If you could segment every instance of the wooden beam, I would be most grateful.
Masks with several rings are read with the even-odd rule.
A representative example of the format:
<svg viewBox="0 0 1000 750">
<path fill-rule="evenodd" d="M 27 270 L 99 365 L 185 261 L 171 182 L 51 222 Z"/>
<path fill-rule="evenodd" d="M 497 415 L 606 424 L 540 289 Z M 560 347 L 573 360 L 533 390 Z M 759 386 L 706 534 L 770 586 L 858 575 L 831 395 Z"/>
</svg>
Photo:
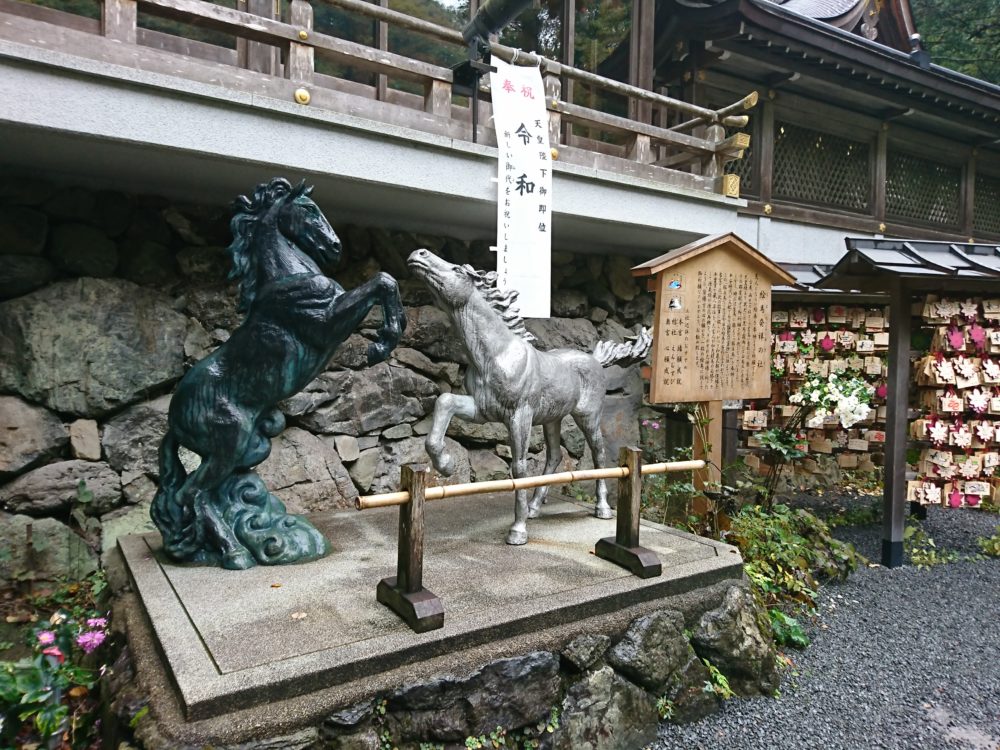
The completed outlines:
<svg viewBox="0 0 1000 750">
<path fill-rule="evenodd" d="M 633 0 L 629 58 L 629 83 L 639 88 L 652 91 L 654 74 L 653 57 L 655 42 L 655 0 Z M 629 99 L 629 118 L 645 123 L 652 123 L 652 104 L 647 101 L 637 101 Z"/>
<path fill-rule="evenodd" d="M 974 237 L 974 224 L 975 189 L 976 181 L 977 157 L 975 149 L 964 165 L 963 170 L 960 201 L 961 211 L 961 231 L 968 238 Z"/>
<path fill-rule="evenodd" d="M 872 192 L 871 201 L 873 217 L 879 227 L 885 222 L 886 212 L 887 147 L 889 126 L 887 122 L 883 124 L 876 134 L 872 151 L 872 161 L 871 166 Z M 884 234 L 884 230 L 878 233 Z"/>
<path fill-rule="evenodd" d="M 387 21 L 382 20 L 375 20 L 375 29 L 376 45 L 379 50 L 384 52 L 388 52 L 388 33 L 389 29 Z M 377 100 L 385 101 L 386 99 L 388 84 L 388 78 L 383 72 L 376 75 L 375 91 Z M 389 8 L 389 0 L 379 0 L 379 6 L 385 8 Z"/>
<path fill-rule="evenodd" d="M 906 500 L 906 456 L 908 433 L 908 398 L 910 379 L 910 357 L 911 297 L 909 289 L 897 277 L 890 280 L 890 315 L 888 363 L 888 387 L 883 509 L 882 565 L 891 568 L 903 565 L 903 535 Z"/>
<path fill-rule="evenodd" d="M 563 0 L 562 7 L 562 24 L 561 33 L 562 55 L 561 63 L 565 66 L 575 66 L 575 40 L 576 0 Z M 574 99 L 574 80 L 564 74 L 561 78 L 560 97 L 571 103 Z M 554 141 L 550 131 L 550 142 L 560 141 L 567 142 L 572 128 L 571 122 L 564 125 L 565 133 L 561 133 Z"/>
<path fill-rule="evenodd" d="M 767 97 L 763 103 L 758 120 L 757 142 L 755 149 L 759 167 L 757 173 L 757 192 L 763 204 L 770 205 L 772 200 L 775 123 L 774 103 Z"/>
<path fill-rule="evenodd" d="M 247 41 L 245 67 L 250 70 L 270 75 L 278 75 L 280 65 L 279 48 L 254 41 Z M 249 13 L 269 19 L 276 20 L 280 17 L 277 0 L 238 0 L 238 7 L 245 10 Z"/>
</svg>

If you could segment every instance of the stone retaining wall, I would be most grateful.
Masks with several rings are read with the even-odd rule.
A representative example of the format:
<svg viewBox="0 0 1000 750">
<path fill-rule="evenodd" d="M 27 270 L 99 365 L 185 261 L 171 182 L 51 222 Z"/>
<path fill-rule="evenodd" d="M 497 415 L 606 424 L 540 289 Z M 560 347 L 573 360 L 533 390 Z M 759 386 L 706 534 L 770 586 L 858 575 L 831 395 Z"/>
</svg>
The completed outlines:
<svg viewBox="0 0 1000 750">
<path fill-rule="evenodd" d="M 680 723 L 695 721 L 721 709 L 726 683 L 735 696 L 773 695 L 779 681 L 775 648 L 767 622 L 744 583 L 725 582 L 663 601 L 663 607 L 623 622 L 620 627 L 606 627 L 553 642 L 551 646 L 491 660 L 468 672 L 445 670 L 430 679 L 409 680 L 396 689 L 373 693 L 362 701 L 276 726 L 245 711 L 236 720 L 221 716 L 214 729 L 186 725 L 167 704 L 148 663 L 137 679 L 125 653 L 115 666 L 106 722 L 123 727 L 148 704 L 152 707 L 133 722 L 135 743 L 146 750 L 196 750 L 208 746 L 223 750 L 451 750 L 473 747 L 563 750 L 638 750 L 653 741 L 659 731 L 669 736 L 670 728 L 661 721 Z M 296 717 L 297 709 L 290 705 L 281 714 Z"/>
<path fill-rule="evenodd" d="M 0 560 L 0 582 L 30 572 L 35 579 L 95 571 L 120 534 L 151 529 L 147 511 L 158 480 L 157 447 L 165 428 L 170 391 L 189 366 L 224 341 L 237 323 L 235 284 L 228 283 L 229 212 L 225 208 L 177 205 L 161 198 L 57 186 L 33 180 L 0 181 L 0 497 L 0 546 L 13 554 Z M 396 489 L 401 464 L 427 460 L 423 445 L 433 401 L 441 393 L 461 388 L 461 354 L 444 315 L 432 306 L 427 289 L 411 278 L 403 260 L 411 250 L 424 246 L 453 262 L 494 268 L 488 244 L 346 225 L 330 215 L 346 250 L 334 277 L 349 289 L 383 269 L 399 279 L 408 319 L 406 334 L 391 359 L 366 369 L 364 352 L 378 325 L 378 310 L 345 342 L 326 372 L 284 405 L 289 424 L 258 473 L 293 513 L 350 506 L 357 495 Z M 599 339 L 621 340 L 636 323 L 650 324 L 653 301 L 631 278 L 629 258 L 553 253 L 553 318 L 527 322 L 540 347 L 591 349 Z M 451 481 L 484 480 L 508 476 L 510 451 L 503 425 L 454 423 L 448 434 L 459 467 Z M 636 368 L 611 368 L 604 423 L 611 458 L 621 444 L 638 444 L 643 387 Z M 563 469 L 592 466 L 582 434 L 568 419 L 563 431 Z M 543 441 L 540 427 L 532 439 L 532 471 L 541 472 Z"/>
</svg>

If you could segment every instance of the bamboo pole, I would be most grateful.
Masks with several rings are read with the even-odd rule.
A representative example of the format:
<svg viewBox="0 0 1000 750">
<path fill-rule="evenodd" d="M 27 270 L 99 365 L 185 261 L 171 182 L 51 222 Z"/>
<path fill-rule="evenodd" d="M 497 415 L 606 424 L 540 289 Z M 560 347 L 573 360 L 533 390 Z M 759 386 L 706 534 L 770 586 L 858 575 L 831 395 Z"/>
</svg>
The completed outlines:
<svg viewBox="0 0 1000 750">
<path fill-rule="evenodd" d="M 627 467 L 608 468 L 574 471 L 531 477 L 516 478 L 433 487 L 425 490 L 424 497 L 425 501 L 516 490 L 600 479 L 619 479 L 630 475 Z M 355 500 L 356 510 L 402 505 L 410 501 L 409 491 L 403 491 L 360 497 Z M 692 461 L 668 462 L 644 465 L 640 468 L 642 475 L 701 470 L 706 462 L 699 460 Z"/>
</svg>

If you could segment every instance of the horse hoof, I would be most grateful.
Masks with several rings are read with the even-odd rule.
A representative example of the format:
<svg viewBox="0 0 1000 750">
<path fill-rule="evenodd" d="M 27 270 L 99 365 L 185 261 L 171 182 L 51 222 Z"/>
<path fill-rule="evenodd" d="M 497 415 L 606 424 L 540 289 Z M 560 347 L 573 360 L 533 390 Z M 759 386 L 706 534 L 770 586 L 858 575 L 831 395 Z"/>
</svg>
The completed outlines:
<svg viewBox="0 0 1000 750">
<path fill-rule="evenodd" d="M 510 530 L 505 541 L 509 545 L 519 546 L 526 544 L 528 537 L 527 531 L 522 531 Z"/>
<path fill-rule="evenodd" d="M 370 366 L 377 364 L 385 360 L 389 353 L 389 349 L 385 344 L 374 342 L 369 345 L 367 353 L 367 364 Z"/>
<path fill-rule="evenodd" d="M 434 465 L 438 472 L 444 476 L 449 476 L 454 472 L 456 467 L 454 458 L 448 453 L 442 455 L 438 461 Z"/>
<path fill-rule="evenodd" d="M 540 507 L 533 505 L 529 505 L 528 514 L 528 519 L 533 519 L 538 517 L 540 513 Z"/>
<path fill-rule="evenodd" d="M 222 564 L 223 568 L 233 570 L 244 570 L 256 566 L 256 560 L 246 549 L 227 553 L 223 558 Z"/>
<path fill-rule="evenodd" d="M 595 517 L 602 519 L 611 519 L 614 517 L 613 510 L 608 506 L 603 507 L 597 507 L 595 510 Z"/>
</svg>

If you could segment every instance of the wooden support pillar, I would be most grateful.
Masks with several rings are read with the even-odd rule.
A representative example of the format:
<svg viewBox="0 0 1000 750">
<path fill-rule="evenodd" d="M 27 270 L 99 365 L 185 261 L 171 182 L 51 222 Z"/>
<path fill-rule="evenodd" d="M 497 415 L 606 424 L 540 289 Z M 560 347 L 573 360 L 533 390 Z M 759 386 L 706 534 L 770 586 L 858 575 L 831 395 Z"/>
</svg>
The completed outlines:
<svg viewBox="0 0 1000 750">
<path fill-rule="evenodd" d="M 277 75 L 280 68 L 279 50 L 275 47 L 258 42 L 241 39 L 237 39 L 237 55 L 240 66 L 256 72 L 272 75 Z M 236 9 L 271 19 L 280 19 L 280 14 L 277 0 L 238 0 Z"/>
<path fill-rule="evenodd" d="M 635 448 L 622 447 L 619 453 L 619 465 L 627 467 L 629 471 L 628 476 L 619 479 L 616 528 L 616 536 L 603 538 L 598 541 L 595 547 L 595 555 L 628 569 L 634 575 L 643 579 L 657 577 L 662 574 L 662 565 L 656 553 L 639 545 L 640 510 L 642 481 L 641 470 L 641 451 Z"/>
<path fill-rule="evenodd" d="M 961 217 L 962 233 L 971 241 L 975 234 L 974 225 L 974 214 L 977 155 L 974 148 L 966 163 L 963 172 L 963 180 L 961 194 Z"/>
<path fill-rule="evenodd" d="M 709 422 L 703 426 L 695 425 L 693 432 L 693 442 L 692 459 L 703 460 L 707 463 L 704 469 L 694 472 L 694 484 L 696 489 L 703 490 L 709 485 L 720 485 L 722 479 L 720 470 L 723 464 L 723 401 L 701 402 L 698 406 L 699 418 Z"/>
<path fill-rule="evenodd" d="M 425 87 L 424 106 L 424 111 L 433 115 L 445 118 L 450 117 L 451 111 L 452 85 L 448 81 L 434 80 L 430 80 Z"/>
<path fill-rule="evenodd" d="M 653 90 L 653 59 L 655 39 L 655 0 L 633 0 L 629 58 L 629 84 L 649 91 Z M 629 99 L 629 118 L 645 123 L 652 123 L 652 103 L 648 101 Z"/>
<path fill-rule="evenodd" d="M 906 502 L 906 463 L 910 370 L 911 294 L 906 285 L 898 279 L 893 279 L 890 288 L 890 313 L 887 390 L 886 453 L 883 512 L 882 565 L 891 568 L 903 565 L 903 536 Z"/>
<path fill-rule="evenodd" d="M 423 588 L 422 577 L 424 530 L 424 510 L 425 492 L 430 470 L 426 465 L 404 465 L 401 471 L 401 488 L 411 496 L 409 502 L 399 506 L 399 526 L 396 576 L 382 579 L 377 586 L 377 600 L 394 611 L 416 632 L 420 633 L 444 627 L 444 612 L 441 600 L 431 592 Z"/>
<path fill-rule="evenodd" d="M 879 130 L 875 140 L 875 144 L 872 169 L 872 198 L 873 216 L 876 222 L 880 224 L 884 223 L 886 214 L 887 149 L 889 123 L 883 123 Z"/>
<path fill-rule="evenodd" d="M 762 103 L 757 125 L 757 134 L 754 145 L 755 158 L 757 159 L 757 168 L 756 172 L 759 198 L 762 204 L 772 204 L 774 150 L 775 128 L 774 103 L 767 99 Z"/>
<path fill-rule="evenodd" d="M 563 0 L 562 7 L 561 46 L 562 50 L 561 61 L 564 65 L 574 67 L 576 63 L 575 58 L 575 36 L 576 0 Z M 562 100 L 573 103 L 574 87 L 574 80 L 565 75 L 561 80 L 560 93 Z M 565 122 L 565 133 L 554 139 L 550 131 L 550 141 L 553 145 L 557 142 L 570 143 L 572 123 Z"/>
<path fill-rule="evenodd" d="M 543 78 L 545 89 L 545 96 L 547 104 L 556 104 L 561 100 L 562 83 L 559 76 L 545 71 Z M 548 109 L 548 130 L 550 147 L 557 148 L 562 142 L 562 126 L 561 115 L 558 109 Z"/>
<path fill-rule="evenodd" d="M 735 409 L 724 409 L 722 413 L 723 417 L 722 424 L 722 447 L 721 454 L 722 462 L 720 466 L 725 470 L 731 470 L 737 460 L 739 440 L 739 411 Z M 723 471 L 723 484 L 731 484 L 727 479 Z"/>
<path fill-rule="evenodd" d="M 286 70 L 287 77 L 293 81 L 312 84 L 314 75 L 314 48 L 308 45 L 290 41 Z M 300 39 L 306 40 L 311 35 L 313 27 L 313 9 L 307 0 L 291 0 L 289 23 L 299 28 Z"/>
<path fill-rule="evenodd" d="M 388 51 L 388 24 L 384 21 L 375 21 L 375 37 L 377 48 L 381 51 Z M 382 101 L 386 100 L 388 88 L 388 80 L 386 75 L 381 73 L 376 75 L 376 82 L 375 91 L 377 100 Z M 380 7 L 389 8 L 389 0 L 379 0 Z M 450 105 L 450 90 L 449 92 L 449 107 Z"/>
<path fill-rule="evenodd" d="M 137 27 L 137 0 L 105 0 L 102 4 L 102 34 L 107 38 L 125 43 L 132 44 L 136 43 Z"/>
</svg>

